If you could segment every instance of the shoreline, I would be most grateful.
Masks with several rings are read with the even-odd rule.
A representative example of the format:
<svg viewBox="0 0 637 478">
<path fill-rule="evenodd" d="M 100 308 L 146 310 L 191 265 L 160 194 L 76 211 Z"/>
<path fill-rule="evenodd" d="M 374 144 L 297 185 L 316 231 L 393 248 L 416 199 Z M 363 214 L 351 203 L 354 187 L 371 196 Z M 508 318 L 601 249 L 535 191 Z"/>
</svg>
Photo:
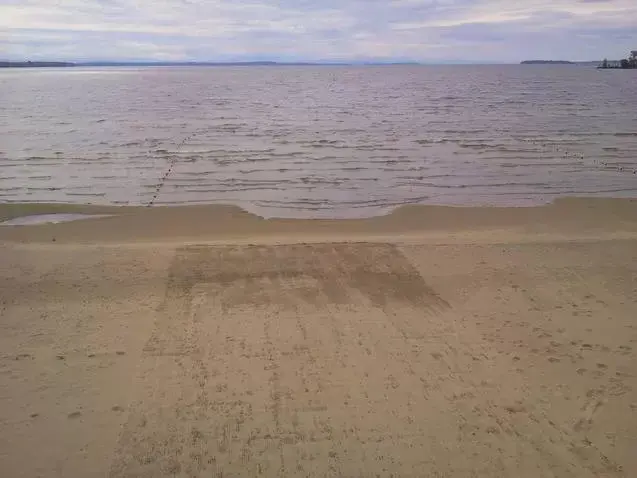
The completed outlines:
<svg viewBox="0 0 637 478">
<path fill-rule="evenodd" d="M 623 233 L 637 233 L 637 199 L 581 198 L 559 198 L 548 205 L 525 207 L 508 207 L 409 205 L 401 206 L 386 215 L 359 219 L 266 219 L 231 205 L 162 206 L 152 208 L 140 206 L 103 206 L 68 204 L 17 203 L 0 204 L 0 222 L 30 215 L 51 214 L 91 214 L 108 216 L 54 224 L 0 226 L 0 242 L 50 242 L 87 243 L 204 241 L 227 240 L 252 240 L 279 237 L 299 240 L 305 237 L 319 236 L 322 240 L 350 238 L 416 236 L 450 233 L 501 231 L 516 232 L 521 236 L 532 234 L 566 234 L 597 237 Z"/>
</svg>

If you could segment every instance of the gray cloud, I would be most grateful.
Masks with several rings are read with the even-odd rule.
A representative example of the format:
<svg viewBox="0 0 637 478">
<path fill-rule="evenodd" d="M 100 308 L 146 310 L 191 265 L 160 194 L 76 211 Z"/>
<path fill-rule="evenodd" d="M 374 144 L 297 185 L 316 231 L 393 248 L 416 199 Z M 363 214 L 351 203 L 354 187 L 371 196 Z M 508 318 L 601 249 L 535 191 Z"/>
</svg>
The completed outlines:
<svg viewBox="0 0 637 478">
<path fill-rule="evenodd" d="M 458 59 L 485 61 L 516 61 L 527 58 L 591 59 L 620 57 L 637 47 L 637 30 L 632 23 L 637 16 L 637 3 L 633 0 L 527 0 L 523 3 L 505 0 L 280 0 L 273 2 L 266 0 L 229 1 L 224 0 L 54 0 L 5 0 L 0 7 L 0 46 L 9 58 L 218 60 L 243 59 L 321 60 L 332 59 L 411 59 L 423 61 Z"/>
</svg>

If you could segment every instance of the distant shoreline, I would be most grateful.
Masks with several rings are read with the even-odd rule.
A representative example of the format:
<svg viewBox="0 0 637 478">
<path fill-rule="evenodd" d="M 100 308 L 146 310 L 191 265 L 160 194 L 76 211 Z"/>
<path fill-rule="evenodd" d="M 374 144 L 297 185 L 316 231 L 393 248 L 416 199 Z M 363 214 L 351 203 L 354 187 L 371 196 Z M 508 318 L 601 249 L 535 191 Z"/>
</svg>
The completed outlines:
<svg viewBox="0 0 637 478">
<path fill-rule="evenodd" d="M 519 63 L 523 65 L 542 64 L 551 64 L 570 65 L 575 64 L 574 62 L 561 60 L 526 60 Z"/>
<path fill-rule="evenodd" d="M 597 65 L 601 62 L 597 61 L 577 61 L 555 60 L 526 60 L 519 63 L 522 65 L 581 65 Z"/>
<path fill-rule="evenodd" d="M 41 61 L 34 61 L 36 62 L 28 61 L 19 62 L 7 61 L 0 61 L 0 68 L 31 68 L 54 67 L 72 67 L 77 65 L 75 63 L 67 62 Z"/>
<path fill-rule="evenodd" d="M 244 67 L 265 66 L 278 67 L 301 66 L 328 66 L 341 67 L 348 66 L 352 67 L 357 66 L 456 66 L 529 65 L 556 65 L 597 66 L 600 61 L 587 61 L 579 62 L 555 60 L 526 60 L 519 63 L 493 63 L 443 62 L 439 63 L 419 62 L 287 62 L 265 61 L 233 62 L 148 62 L 104 61 L 78 62 L 38 61 L 0 61 L 0 69 L 5 68 L 61 68 L 84 67 L 234 67 Z"/>
<path fill-rule="evenodd" d="M 363 66 L 367 65 L 372 66 L 409 65 L 420 65 L 420 63 L 414 62 L 345 62 L 341 63 L 337 62 L 286 62 L 264 61 L 236 62 L 119 62 L 115 61 L 75 62 L 33 61 L 24 61 L 20 62 L 8 61 L 0 61 L 0 68 L 31 68 L 54 67 L 146 67 L 169 66 L 189 66 L 196 67 L 201 66 L 216 67 L 239 66 Z"/>
</svg>

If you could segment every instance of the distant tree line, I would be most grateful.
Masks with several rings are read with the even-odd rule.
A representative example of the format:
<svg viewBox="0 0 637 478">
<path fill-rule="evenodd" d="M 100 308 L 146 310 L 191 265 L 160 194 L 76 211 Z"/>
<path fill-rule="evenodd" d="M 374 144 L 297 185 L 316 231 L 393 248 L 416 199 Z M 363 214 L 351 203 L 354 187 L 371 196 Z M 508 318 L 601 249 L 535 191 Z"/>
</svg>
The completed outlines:
<svg viewBox="0 0 637 478">
<path fill-rule="evenodd" d="M 68 67 L 75 66 L 75 63 L 65 62 L 39 61 L 24 61 L 20 62 L 12 61 L 0 61 L 0 68 L 18 68 L 41 67 Z"/>
</svg>

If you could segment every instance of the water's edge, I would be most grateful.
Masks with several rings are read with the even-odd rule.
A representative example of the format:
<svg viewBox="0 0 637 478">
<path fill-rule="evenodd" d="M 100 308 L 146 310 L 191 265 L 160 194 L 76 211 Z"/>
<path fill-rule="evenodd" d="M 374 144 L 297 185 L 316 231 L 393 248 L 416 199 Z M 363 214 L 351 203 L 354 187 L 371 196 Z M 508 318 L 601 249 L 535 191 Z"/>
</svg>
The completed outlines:
<svg viewBox="0 0 637 478">
<path fill-rule="evenodd" d="M 491 210 L 498 211 L 532 210 L 545 209 L 562 205 L 575 205 L 579 207 L 593 207 L 599 205 L 625 205 L 637 202 L 637 197 L 601 197 L 570 196 L 556 198 L 541 204 L 526 205 L 434 204 L 421 203 L 417 204 L 401 204 L 386 210 L 382 213 L 372 216 L 352 218 L 341 218 L 337 217 L 325 218 L 298 217 L 294 218 L 284 217 L 266 217 L 240 205 L 215 203 L 191 205 L 166 205 L 150 207 L 144 206 L 110 205 L 103 205 L 68 203 L 38 203 L 34 202 L 18 203 L 0 203 L 0 223 L 33 216 L 47 216 L 58 215 L 62 218 L 66 216 L 75 216 L 79 219 L 96 219 L 120 216 L 131 214 L 155 213 L 170 210 L 198 211 L 205 210 L 210 211 L 212 215 L 216 212 L 227 212 L 246 217 L 252 217 L 259 220 L 312 221 L 362 221 L 396 215 L 404 211 L 450 210 L 485 211 Z"/>
</svg>

